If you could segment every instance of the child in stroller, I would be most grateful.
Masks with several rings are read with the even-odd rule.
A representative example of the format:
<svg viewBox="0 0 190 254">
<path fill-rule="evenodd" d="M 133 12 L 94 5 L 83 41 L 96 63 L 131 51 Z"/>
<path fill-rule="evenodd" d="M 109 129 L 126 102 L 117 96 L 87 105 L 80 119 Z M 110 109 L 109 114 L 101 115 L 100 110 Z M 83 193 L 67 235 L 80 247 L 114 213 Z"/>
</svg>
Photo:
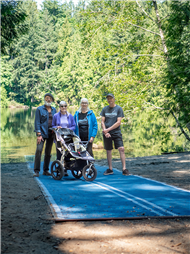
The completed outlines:
<svg viewBox="0 0 190 254">
<path fill-rule="evenodd" d="M 51 129 L 55 134 L 55 138 L 56 148 L 60 151 L 62 155 L 60 160 L 54 160 L 51 166 L 51 171 L 52 177 L 56 180 L 60 180 L 67 172 L 67 170 L 71 170 L 72 175 L 76 178 L 78 179 L 82 177 L 83 176 L 86 181 L 92 181 L 96 178 L 97 174 L 97 171 L 93 163 L 95 160 L 87 151 L 86 149 L 88 142 L 82 142 L 78 136 L 71 130 L 66 128 L 51 128 Z"/>
</svg>

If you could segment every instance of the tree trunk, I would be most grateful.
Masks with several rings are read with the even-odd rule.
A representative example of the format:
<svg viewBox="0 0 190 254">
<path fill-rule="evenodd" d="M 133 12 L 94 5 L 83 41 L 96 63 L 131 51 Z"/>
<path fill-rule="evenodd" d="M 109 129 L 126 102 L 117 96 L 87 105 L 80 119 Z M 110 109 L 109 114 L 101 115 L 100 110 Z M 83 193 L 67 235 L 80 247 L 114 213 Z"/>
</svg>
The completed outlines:
<svg viewBox="0 0 190 254">
<path fill-rule="evenodd" d="M 157 23 L 159 30 L 162 43 L 165 55 L 166 55 L 167 58 L 168 56 L 168 52 L 165 41 L 164 36 L 164 35 L 163 31 L 161 27 L 161 22 L 159 14 L 156 0 L 152 0 L 153 2 L 154 7 L 157 19 Z"/>
</svg>

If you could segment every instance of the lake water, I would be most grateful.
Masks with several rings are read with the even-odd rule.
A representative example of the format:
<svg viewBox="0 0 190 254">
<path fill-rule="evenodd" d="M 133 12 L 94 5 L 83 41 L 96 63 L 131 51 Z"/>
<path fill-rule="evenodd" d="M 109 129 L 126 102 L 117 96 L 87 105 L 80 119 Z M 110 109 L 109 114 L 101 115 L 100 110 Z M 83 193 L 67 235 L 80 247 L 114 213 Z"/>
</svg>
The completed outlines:
<svg viewBox="0 0 190 254">
<path fill-rule="evenodd" d="M 172 124 L 162 119 L 154 118 L 154 116 L 147 116 L 147 112 L 142 114 L 136 115 L 129 119 L 128 124 L 122 124 L 122 130 L 124 142 L 126 157 L 132 157 L 153 155 L 157 155 L 163 152 L 180 151 L 185 151 L 190 150 L 189 142 L 187 142 L 183 136 L 178 136 L 176 133 L 176 129 L 170 126 Z M 34 128 L 35 110 L 29 109 L 1 109 L 1 163 L 7 163 L 24 162 L 27 155 L 34 155 L 36 148 L 36 138 Z M 102 149 L 96 149 L 94 152 L 95 159 L 106 159 L 106 152 Z M 102 144 L 102 134 L 100 124 L 100 117 L 98 120 L 99 124 L 99 128 L 95 143 Z M 117 150 L 113 150 L 113 158 L 118 158 L 119 154 Z M 56 152 L 54 144 L 53 147 L 52 154 L 54 159 Z"/>
</svg>

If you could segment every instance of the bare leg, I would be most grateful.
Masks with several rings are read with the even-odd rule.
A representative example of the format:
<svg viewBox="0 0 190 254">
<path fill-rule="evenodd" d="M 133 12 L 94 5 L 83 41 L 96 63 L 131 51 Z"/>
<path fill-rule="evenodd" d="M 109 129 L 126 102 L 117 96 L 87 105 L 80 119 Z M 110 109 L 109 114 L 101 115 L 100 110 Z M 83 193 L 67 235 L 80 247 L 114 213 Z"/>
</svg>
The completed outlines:
<svg viewBox="0 0 190 254">
<path fill-rule="evenodd" d="M 125 158 L 124 147 L 119 147 L 118 149 L 120 154 L 120 158 L 122 163 L 123 170 L 126 169 L 126 163 Z"/>
<path fill-rule="evenodd" d="M 107 158 L 109 169 L 112 170 L 112 150 L 106 150 L 107 152 Z"/>
</svg>

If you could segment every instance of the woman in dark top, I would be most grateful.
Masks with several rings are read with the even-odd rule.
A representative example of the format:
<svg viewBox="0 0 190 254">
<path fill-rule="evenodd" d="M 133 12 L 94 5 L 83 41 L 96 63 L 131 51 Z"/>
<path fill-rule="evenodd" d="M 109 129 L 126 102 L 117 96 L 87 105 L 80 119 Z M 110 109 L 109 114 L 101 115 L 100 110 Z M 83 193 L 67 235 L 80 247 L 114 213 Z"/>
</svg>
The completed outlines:
<svg viewBox="0 0 190 254">
<path fill-rule="evenodd" d="M 92 144 L 97 133 L 98 128 L 97 121 L 95 115 L 92 110 L 90 110 L 88 106 L 89 106 L 88 100 L 86 98 L 82 98 L 80 103 L 80 107 L 76 112 L 74 116 L 74 117 L 76 124 L 75 133 L 80 137 L 81 141 L 89 141 L 87 148 L 87 151 L 91 154 L 89 155 L 93 156 L 92 148 Z"/>
</svg>

